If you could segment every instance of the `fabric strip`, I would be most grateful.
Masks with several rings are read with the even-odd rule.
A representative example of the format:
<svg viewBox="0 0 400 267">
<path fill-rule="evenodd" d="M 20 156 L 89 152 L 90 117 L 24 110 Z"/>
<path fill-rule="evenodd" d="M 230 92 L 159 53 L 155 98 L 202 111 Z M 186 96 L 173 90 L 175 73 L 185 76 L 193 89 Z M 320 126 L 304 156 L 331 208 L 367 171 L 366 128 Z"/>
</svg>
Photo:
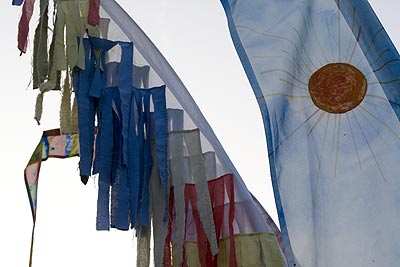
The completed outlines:
<svg viewBox="0 0 400 267">
<path fill-rule="evenodd" d="M 12 3 L 12 5 L 19 6 L 23 4 L 24 0 L 13 0 Z"/>
<path fill-rule="evenodd" d="M 29 29 L 29 23 L 31 19 L 33 12 L 35 0 L 25 0 L 22 9 L 22 14 L 19 22 L 18 29 L 18 49 L 20 50 L 21 54 L 26 52 L 28 39 Z M 21 2 L 17 2 L 18 4 Z"/>
<path fill-rule="evenodd" d="M 96 26 L 94 25 L 99 25 L 100 17 L 100 0 L 90 0 L 89 2 L 89 6 L 88 23 L 91 25 Z"/>
<path fill-rule="evenodd" d="M 218 252 L 218 246 L 217 242 L 213 216 L 210 198 L 206 177 L 205 164 L 202 152 L 200 140 L 200 133 L 198 129 L 193 131 L 189 131 L 184 133 L 184 138 L 187 150 L 189 154 L 190 174 L 195 182 L 198 202 L 196 205 L 198 207 L 199 213 L 204 230 L 208 240 L 209 240 L 212 254 L 214 257 Z M 192 206 L 194 205 L 192 202 Z"/>
</svg>

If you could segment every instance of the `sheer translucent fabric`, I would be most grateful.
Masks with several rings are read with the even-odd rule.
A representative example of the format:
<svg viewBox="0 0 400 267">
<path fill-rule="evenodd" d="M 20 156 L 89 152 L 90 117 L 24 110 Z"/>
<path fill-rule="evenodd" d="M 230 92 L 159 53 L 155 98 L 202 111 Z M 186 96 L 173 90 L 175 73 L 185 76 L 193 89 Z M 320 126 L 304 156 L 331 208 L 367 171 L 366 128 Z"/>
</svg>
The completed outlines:
<svg viewBox="0 0 400 267">
<path fill-rule="evenodd" d="M 262 112 L 268 144 L 271 173 L 278 213 L 285 246 L 292 249 L 296 261 L 289 264 L 306 267 L 334 266 L 398 266 L 400 233 L 399 222 L 400 181 L 398 177 L 400 166 L 397 162 L 400 151 L 399 95 L 400 73 L 400 58 L 384 29 L 366 0 L 317 0 L 261 1 L 221 0 L 226 12 L 232 38 Z"/>
<path fill-rule="evenodd" d="M 79 136 L 80 154 L 80 174 L 84 182 L 90 174 L 98 174 L 98 205 L 96 226 L 98 230 L 107 230 L 113 227 L 124 230 L 134 227 L 138 237 L 138 265 L 146 266 L 151 262 L 149 258 L 151 231 L 154 235 L 154 266 L 186 265 L 195 260 L 206 266 L 239 266 L 246 261 L 241 253 L 250 247 L 259 252 L 251 254 L 253 262 L 267 265 L 274 262 L 279 266 L 286 266 L 286 260 L 279 230 L 269 216 L 252 196 L 204 117 L 187 90 L 171 67 L 145 34 L 114 0 L 100 1 L 99 18 L 96 18 L 97 2 L 58 0 L 53 47 L 49 53 L 52 69 L 45 79 L 38 77 L 39 89 L 38 104 L 42 100 L 43 92 L 56 88 L 57 72 L 65 79 L 64 88 L 70 80 L 76 96 Z M 30 161 L 27 168 L 28 177 L 27 181 L 34 218 L 36 207 L 36 193 L 39 171 Z M 70 108 L 65 116 L 61 116 L 61 127 L 73 117 Z M 63 126 L 58 138 L 67 139 L 69 130 Z M 67 103 L 71 103 L 67 88 L 62 90 Z"/>
<path fill-rule="evenodd" d="M 270 217 L 265 213 L 260 212 L 251 195 L 204 117 L 187 90 L 173 70 L 154 45 L 134 22 L 114 1 L 102 1 L 101 6 L 101 17 L 111 19 L 107 39 L 117 40 L 132 41 L 134 45 L 134 57 L 133 62 L 136 68 L 150 68 L 149 73 L 148 86 L 153 87 L 165 84 L 166 88 L 168 115 L 168 125 L 170 134 L 176 132 L 180 133 L 198 131 L 200 140 L 200 146 L 203 156 L 202 162 L 205 167 L 205 174 L 209 182 L 228 174 L 233 174 L 234 196 L 234 201 L 235 212 L 240 215 L 236 216 L 233 226 L 233 234 L 246 234 L 262 232 L 274 233 L 277 229 L 273 224 L 268 224 L 263 216 Z M 229 208 L 224 213 L 224 222 L 220 231 L 222 237 L 229 237 L 232 232 L 229 228 Z M 192 157 L 188 148 L 191 144 L 183 144 L 183 155 L 184 159 L 183 168 L 190 173 L 187 167 Z M 108 55 L 107 62 L 117 62 L 120 51 L 111 49 Z M 196 184 L 195 177 L 186 174 L 184 189 L 190 184 Z M 169 233 L 173 235 L 171 239 L 175 246 L 174 240 L 178 241 L 175 231 L 182 231 L 179 223 L 177 228 Z M 177 201 L 169 204 L 177 203 L 182 206 L 176 212 L 176 216 L 185 209 L 183 205 L 187 199 L 183 202 Z M 278 236 L 275 242 L 279 243 L 280 258 L 283 254 L 282 245 L 279 241 L 281 236 Z M 178 262 L 184 259 L 183 251 L 179 252 L 177 256 Z M 229 198 L 225 196 L 225 207 L 229 207 Z M 182 215 L 191 217 L 191 211 Z M 173 220 L 168 223 L 174 224 L 178 223 Z M 193 208 L 188 204 L 188 211 Z M 284 256 L 283 265 L 287 261 Z M 187 231 L 184 235 L 190 236 Z M 169 164 L 170 168 L 176 166 Z M 199 242 L 194 238 L 192 241 Z"/>
</svg>

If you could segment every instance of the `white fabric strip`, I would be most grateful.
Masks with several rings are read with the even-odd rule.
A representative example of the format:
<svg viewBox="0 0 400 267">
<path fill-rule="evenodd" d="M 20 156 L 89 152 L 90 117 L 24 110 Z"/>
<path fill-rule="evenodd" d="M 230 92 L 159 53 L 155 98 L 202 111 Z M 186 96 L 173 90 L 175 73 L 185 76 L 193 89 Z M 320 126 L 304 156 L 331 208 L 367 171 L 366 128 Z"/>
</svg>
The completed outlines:
<svg viewBox="0 0 400 267">
<path fill-rule="evenodd" d="M 155 149 L 155 142 L 153 139 L 151 142 L 151 148 L 153 160 L 153 166 L 151 175 L 150 180 L 150 185 L 152 216 L 153 220 L 152 223 L 153 227 L 154 243 L 154 267 L 163 267 L 163 260 L 165 240 L 168 232 L 167 223 L 163 220 L 164 214 L 164 208 L 166 205 L 164 196 L 162 187 L 159 175 L 159 170 L 157 161 L 157 157 Z"/>
<path fill-rule="evenodd" d="M 198 129 L 194 130 L 188 131 L 183 132 L 184 139 L 189 156 L 190 173 L 194 180 L 197 194 L 197 202 L 200 218 L 208 240 L 209 240 L 210 244 L 211 251 L 214 257 L 218 252 L 218 244 L 216 238 L 215 225 L 212 211 L 212 207 L 207 183 L 205 167 L 205 163 L 202 152 L 200 138 L 200 133 Z"/>
<path fill-rule="evenodd" d="M 180 227 L 176 227 L 176 238 L 178 258 L 180 267 L 183 260 L 183 247 L 185 228 L 185 212 L 184 189 L 185 182 L 184 178 L 183 137 L 182 132 L 171 132 L 168 136 L 168 152 L 170 160 L 169 166 L 171 183 L 174 189 L 174 203 L 176 214 L 176 218 L 175 225 L 178 225 Z"/>
</svg>

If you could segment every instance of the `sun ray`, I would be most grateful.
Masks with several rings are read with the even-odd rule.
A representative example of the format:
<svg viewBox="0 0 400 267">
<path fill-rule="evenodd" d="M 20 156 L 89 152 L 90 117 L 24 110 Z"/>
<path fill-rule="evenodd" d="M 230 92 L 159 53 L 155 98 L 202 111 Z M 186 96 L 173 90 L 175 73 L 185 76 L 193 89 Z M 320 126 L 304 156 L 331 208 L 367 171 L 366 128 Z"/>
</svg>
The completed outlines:
<svg viewBox="0 0 400 267">
<path fill-rule="evenodd" d="M 277 93 L 275 94 L 268 94 L 261 96 L 257 98 L 258 100 L 268 98 L 266 97 L 279 96 L 291 98 L 309 99 L 311 99 L 311 97 L 309 96 L 300 96 L 285 94 Z"/>
<path fill-rule="evenodd" d="M 341 121 L 341 114 L 338 114 L 338 120 L 337 135 L 336 148 L 335 163 L 334 176 L 336 176 L 337 169 L 339 157 L 339 153 L 340 137 Z"/>
<path fill-rule="evenodd" d="M 309 74 L 305 73 L 300 67 L 296 61 L 295 63 L 293 56 L 292 59 L 282 56 L 270 56 L 266 55 L 268 56 L 253 56 L 253 58 L 260 59 L 268 59 L 272 58 L 283 59 L 292 64 L 298 72 L 302 74 L 302 75 L 307 81 L 309 78 Z M 280 51 L 284 52 L 286 51 L 282 50 Z"/>
<path fill-rule="evenodd" d="M 308 117 L 297 127 L 286 137 L 270 152 L 268 156 L 270 157 L 271 155 L 275 153 L 278 148 L 283 144 L 294 134 L 300 129 L 313 117 L 321 111 L 318 109 L 317 109 Z"/>
<path fill-rule="evenodd" d="M 308 80 L 312 73 L 312 72 L 308 65 L 304 64 L 304 66 L 311 72 L 307 73 L 301 68 L 301 67 L 297 61 L 289 52 L 285 50 L 282 50 L 280 51 L 286 54 L 291 58 L 298 68 L 298 70 L 302 72 L 304 75 L 302 76 Z"/>
<path fill-rule="evenodd" d="M 354 134 L 351 124 L 348 114 L 347 112 L 346 115 L 346 116 L 350 131 L 352 139 L 356 153 L 358 161 L 360 168 L 361 171 L 362 169 L 361 161 L 360 159 L 358 150 L 357 145 L 356 143 Z"/>
<path fill-rule="evenodd" d="M 364 139 L 368 146 L 371 154 L 375 162 L 382 177 L 385 182 L 386 182 L 386 179 L 382 170 L 372 149 L 371 145 L 369 143 L 364 131 L 363 130 L 358 120 L 356 115 L 355 115 L 353 111 L 352 110 L 353 115 L 360 130 L 364 138 Z"/>
<path fill-rule="evenodd" d="M 327 132 L 330 119 L 331 115 L 332 114 L 328 113 L 326 124 L 325 126 L 324 133 L 321 150 L 320 151 L 318 161 L 318 167 L 316 179 L 314 191 L 314 195 L 316 194 L 319 178 L 321 168 L 322 158 L 323 152 L 325 147 L 326 141 Z"/>
<path fill-rule="evenodd" d="M 310 129 L 307 135 L 307 137 L 310 136 L 313 131 L 319 123 L 321 120 L 327 113 L 322 113 L 318 118 L 317 120 Z"/>
<path fill-rule="evenodd" d="M 314 27 L 312 22 L 311 15 L 310 16 L 310 19 L 308 24 L 305 16 L 301 9 L 298 6 L 298 11 L 299 11 L 303 19 L 304 25 L 310 25 L 314 33 L 315 38 L 319 46 L 319 48 L 322 52 L 323 53 L 322 49 L 317 36 L 316 35 Z M 317 56 L 317 60 L 318 62 L 322 67 L 324 64 L 324 62 L 323 64 Z M 309 12 L 310 15 L 311 14 L 311 11 L 310 6 L 307 0 L 307 4 Z M 314 49 L 313 45 L 310 44 L 311 49 L 314 50 Z M 308 26 L 307 28 L 307 36 L 308 34 Z M 328 61 L 326 58 L 326 63 L 328 63 Z"/>
<path fill-rule="evenodd" d="M 309 105 L 293 112 L 289 113 L 288 116 L 291 116 L 301 112 L 315 106 L 316 105 L 312 104 L 310 105 Z M 280 124 L 285 117 L 283 116 L 278 120 L 278 124 Z"/>
<path fill-rule="evenodd" d="M 313 33 L 316 40 L 319 48 L 327 64 L 328 63 L 330 62 L 327 56 L 322 48 L 322 47 L 314 26 L 313 21 L 314 20 L 310 19 L 310 22 Z M 311 6 L 308 0 L 307 1 L 309 12 L 311 15 Z M 303 18 L 304 20 L 304 15 L 302 12 Z M 321 65 L 323 65 L 322 63 Z"/>
<path fill-rule="evenodd" d="M 257 31 L 246 26 L 240 25 L 236 25 L 236 28 L 239 28 L 247 30 L 259 35 L 266 37 L 278 39 L 284 40 L 291 44 L 295 49 L 301 60 L 306 67 L 310 72 L 310 73 L 314 72 L 306 65 L 305 61 L 301 55 L 302 55 L 299 50 L 299 49 L 295 43 L 289 39 L 281 36 L 277 36 L 264 33 Z"/>
<path fill-rule="evenodd" d="M 386 62 L 381 66 L 378 68 L 372 70 L 372 71 L 365 75 L 367 76 L 377 72 L 383 69 L 389 64 L 391 63 L 400 61 L 400 59 L 394 59 L 390 60 Z"/>
<path fill-rule="evenodd" d="M 368 117 L 362 112 L 360 111 L 362 111 L 366 112 L 362 109 L 360 109 L 359 112 L 367 122 L 370 126 L 371 128 L 375 130 L 375 131 L 383 142 L 383 144 L 384 142 L 387 146 L 388 144 L 381 134 L 376 128 Z"/>
<path fill-rule="evenodd" d="M 388 130 L 398 139 L 400 140 L 400 136 L 390 127 L 385 122 L 380 119 L 375 115 L 367 109 L 361 105 L 359 107 L 367 113 L 373 118 L 377 121 L 379 122 Z"/>
<path fill-rule="evenodd" d="M 358 35 L 357 33 L 356 42 L 355 40 L 351 55 L 348 61 L 346 62 L 351 63 L 354 56 L 355 51 L 361 35 L 361 32 L 362 28 L 363 27 L 359 26 Z"/>
<path fill-rule="evenodd" d="M 331 35 L 329 25 L 328 19 L 326 17 L 325 22 L 326 20 L 326 25 L 328 34 L 330 49 L 332 58 L 332 62 L 333 61 L 335 57 L 334 58 L 334 53 L 333 48 L 332 41 L 330 37 Z"/>
<path fill-rule="evenodd" d="M 298 31 L 295 27 L 292 27 L 294 31 L 295 31 L 298 36 L 299 40 L 300 40 L 302 49 L 303 49 L 304 53 L 313 67 L 316 69 L 317 69 L 319 68 L 315 65 L 307 51 L 305 47 L 303 39 Z"/>
<path fill-rule="evenodd" d="M 365 52 L 364 53 L 363 58 L 362 56 L 360 60 L 355 65 L 355 66 L 359 66 L 361 64 L 362 60 L 366 58 L 367 55 L 371 49 L 375 42 L 380 32 L 381 32 L 385 29 L 383 27 L 379 29 L 374 35 L 369 46 Z"/>
<path fill-rule="evenodd" d="M 356 8 L 354 6 L 352 9 L 353 12 L 352 13 L 351 31 L 353 33 L 354 33 L 355 21 Z M 349 51 L 351 50 L 352 40 L 350 40 L 348 44 L 348 46 L 346 50 L 345 62 L 351 62 L 348 60 L 349 56 Z"/>
<path fill-rule="evenodd" d="M 337 114 L 335 114 L 334 117 L 334 125 L 333 129 L 334 128 L 333 132 L 332 145 L 332 152 L 334 149 L 335 141 L 336 137 L 336 133 L 337 121 Z"/>
<path fill-rule="evenodd" d="M 393 79 L 395 80 L 385 81 L 381 81 L 368 83 L 368 85 L 378 85 L 376 84 L 384 85 L 392 83 L 399 82 L 400 80 L 400 79 Z"/>
<path fill-rule="evenodd" d="M 284 79 L 280 79 L 280 81 L 284 82 L 292 86 L 292 87 L 306 91 L 308 91 L 308 89 L 295 84 L 294 83 Z"/>
<path fill-rule="evenodd" d="M 390 49 L 385 49 L 384 51 L 380 53 L 376 59 L 375 58 L 374 62 L 369 65 L 362 70 L 363 73 L 367 71 L 366 70 L 370 67 L 371 67 L 377 63 L 383 56 L 386 53 L 390 51 Z"/>
<path fill-rule="evenodd" d="M 288 71 L 281 69 L 272 69 L 270 70 L 262 71 L 261 74 L 265 74 L 273 72 L 282 72 L 288 75 L 294 80 L 301 84 L 306 85 L 304 86 L 308 86 L 308 84 L 302 81 L 297 78 L 291 73 Z"/>
<path fill-rule="evenodd" d="M 399 106 L 400 106 L 400 103 L 395 102 L 381 96 L 376 95 L 372 94 L 366 94 L 366 96 L 381 100 L 389 103 L 392 104 Z"/>
<path fill-rule="evenodd" d="M 367 100 L 363 100 L 363 103 L 369 104 L 381 109 L 384 111 L 389 113 L 393 111 L 389 109 L 388 109 L 381 105 Z"/>
</svg>

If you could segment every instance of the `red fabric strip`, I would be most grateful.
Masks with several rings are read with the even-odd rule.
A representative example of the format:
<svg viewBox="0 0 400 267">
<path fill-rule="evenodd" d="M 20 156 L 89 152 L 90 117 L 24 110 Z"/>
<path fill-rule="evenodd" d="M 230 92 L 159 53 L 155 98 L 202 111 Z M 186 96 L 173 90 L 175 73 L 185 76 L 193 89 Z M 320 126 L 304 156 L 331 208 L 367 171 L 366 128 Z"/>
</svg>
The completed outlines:
<svg viewBox="0 0 400 267">
<path fill-rule="evenodd" d="M 234 212 L 234 200 L 235 202 L 234 195 L 234 190 L 233 175 L 228 176 L 230 177 L 224 176 L 226 177 L 225 182 L 226 187 L 230 204 L 229 207 L 229 228 L 230 248 L 230 266 L 232 267 L 236 267 L 237 265 L 234 234 L 233 223 L 235 215 Z"/>
<path fill-rule="evenodd" d="M 229 199 L 229 213 L 228 217 L 229 225 L 230 253 L 230 267 L 236 267 L 237 265 L 236 255 L 234 234 L 233 223 L 235 215 L 234 212 L 235 201 L 234 196 L 234 191 L 233 174 L 227 174 L 217 179 L 208 182 L 209 189 L 213 210 L 217 239 L 220 240 L 220 238 L 225 209 L 225 189 Z M 217 267 L 217 256 L 213 261 L 213 265 L 207 265 L 210 266 Z"/>
<path fill-rule="evenodd" d="M 171 253 L 171 244 L 172 226 L 172 222 L 175 217 L 174 206 L 174 191 L 172 187 L 171 186 L 170 193 L 169 203 L 168 212 L 169 216 L 168 217 L 168 233 L 165 240 L 164 250 L 163 265 L 165 267 L 171 267 L 171 258 L 172 260 Z"/>
<path fill-rule="evenodd" d="M 216 236 L 218 241 L 220 240 L 225 210 L 225 193 L 226 191 L 229 199 L 229 212 L 228 216 L 229 226 L 230 252 L 229 267 L 237 267 L 236 253 L 235 246 L 233 223 L 235 214 L 234 213 L 235 200 L 234 197 L 234 191 L 233 174 L 227 174 L 216 179 L 208 181 L 208 185 L 211 203 L 213 210 L 213 214 L 216 232 Z M 189 201 L 192 207 L 193 216 L 195 221 L 199 255 L 201 266 L 217 267 L 218 263 L 217 257 L 213 258 L 210 248 L 210 244 L 207 238 L 198 212 L 197 201 L 197 195 L 195 185 L 191 184 L 185 184 L 185 203 Z M 187 207 L 185 212 L 187 217 Z"/>
<path fill-rule="evenodd" d="M 90 0 L 89 5 L 88 23 L 94 26 L 99 25 L 100 18 L 99 11 L 100 13 L 99 7 L 100 9 L 100 0 Z"/>
<path fill-rule="evenodd" d="M 213 209 L 213 213 L 216 233 L 217 240 L 219 241 L 220 239 L 223 221 L 225 209 L 224 207 L 225 197 L 224 180 L 226 176 L 223 176 L 218 179 L 210 181 L 208 183 L 209 190 L 210 194 L 210 198 Z M 209 266 L 217 267 L 218 263 L 218 257 L 215 257 L 212 262 L 212 263 L 213 264 Z M 211 253 L 209 253 L 211 257 L 212 259 L 212 257 Z"/>
<path fill-rule="evenodd" d="M 186 241 L 187 227 L 187 221 L 189 210 L 189 202 L 190 204 L 196 229 L 199 258 L 201 266 L 213 267 L 217 267 L 218 262 L 217 257 L 213 258 L 210 247 L 210 244 L 205 233 L 198 210 L 196 189 L 194 184 L 185 184 L 185 226 L 173 226 L 173 221 L 176 215 L 175 213 L 173 189 L 170 190 L 169 211 L 168 234 L 165 241 L 164 256 L 164 267 L 171 267 L 171 247 L 170 247 L 172 231 L 172 227 L 185 227 L 185 233 L 184 240 Z M 230 246 L 229 265 L 231 267 L 237 267 L 234 233 L 233 223 L 235 216 L 235 205 L 233 174 L 227 174 L 216 179 L 208 181 L 208 186 L 213 213 L 217 240 L 220 241 L 225 211 L 225 191 L 229 199 L 229 214 L 228 214 Z M 183 261 L 182 266 L 187 267 L 186 242 L 183 243 Z"/>
<path fill-rule="evenodd" d="M 185 185 L 185 213 L 187 219 L 188 209 L 188 202 L 190 202 L 192 209 L 193 216 L 195 221 L 196 230 L 198 243 L 199 258 L 200 260 L 201 266 L 212 266 L 212 256 L 210 250 L 210 245 L 207 239 L 200 217 L 197 204 L 197 194 L 196 189 L 194 185 Z M 185 247 L 184 248 L 184 266 L 187 266 L 187 262 L 186 258 Z"/>
<path fill-rule="evenodd" d="M 35 0 L 25 0 L 22 10 L 22 14 L 19 22 L 18 29 L 18 38 L 17 36 L 18 42 L 18 48 L 21 53 L 21 54 L 26 52 L 28 39 L 29 29 L 29 23 L 31 19 L 33 12 Z"/>
</svg>

